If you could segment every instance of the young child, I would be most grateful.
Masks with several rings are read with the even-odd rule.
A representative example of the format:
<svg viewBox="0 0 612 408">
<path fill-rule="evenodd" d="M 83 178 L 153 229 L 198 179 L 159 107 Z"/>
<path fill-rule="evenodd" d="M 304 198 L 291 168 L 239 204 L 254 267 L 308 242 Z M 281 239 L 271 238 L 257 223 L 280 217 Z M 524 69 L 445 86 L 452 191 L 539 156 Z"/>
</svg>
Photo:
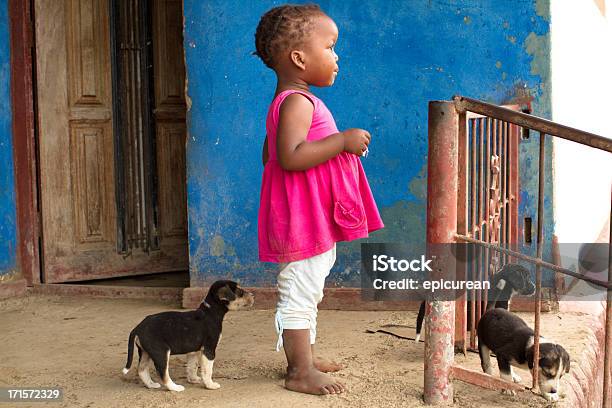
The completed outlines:
<svg viewBox="0 0 612 408">
<path fill-rule="evenodd" d="M 340 133 L 331 114 L 323 102 L 310 92 L 310 86 L 325 87 L 333 85 L 338 72 L 338 57 L 334 50 L 339 32 L 333 20 L 316 5 L 284 5 L 270 10 L 262 16 L 255 34 L 256 53 L 277 75 L 276 93 L 268 112 L 266 123 L 267 134 L 263 149 L 264 168 L 260 201 L 258 234 L 260 261 L 279 263 L 278 289 L 279 297 L 275 321 L 278 334 L 277 351 L 283 346 L 288 363 L 285 387 L 290 390 L 312 394 L 334 394 L 344 392 L 344 386 L 324 372 L 340 370 L 341 366 L 313 357 L 316 334 L 317 304 L 322 300 L 324 282 L 336 259 L 336 242 L 367 237 L 369 232 L 382 228 L 383 223 L 380 217 L 359 158 L 367 152 L 371 137 L 364 129 L 348 129 Z"/>
</svg>

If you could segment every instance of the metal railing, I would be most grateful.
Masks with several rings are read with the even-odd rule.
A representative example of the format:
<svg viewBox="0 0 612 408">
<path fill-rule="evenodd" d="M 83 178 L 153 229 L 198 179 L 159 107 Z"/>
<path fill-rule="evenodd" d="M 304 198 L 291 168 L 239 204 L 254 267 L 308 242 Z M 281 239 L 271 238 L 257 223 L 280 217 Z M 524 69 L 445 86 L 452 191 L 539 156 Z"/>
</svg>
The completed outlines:
<svg viewBox="0 0 612 408">
<path fill-rule="evenodd" d="M 456 234 L 507 248 L 518 240 L 518 196 L 519 186 L 518 161 L 519 127 L 511 123 L 470 112 L 464 112 L 459 115 L 458 221 Z M 470 295 L 470 312 L 468 316 L 465 297 L 467 293 L 456 300 L 455 348 L 466 352 L 465 334 L 468 322 L 470 329 L 470 349 L 476 349 L 476 327 L 488 303 L 488 291 L 472 289 Z M 509 261 L 509 257 L 505 254 L 493 252 L 487 249 L 482 258 L 478 256 L 473 244 L 466 254 L 472 262 L 457 265 L 457 279 L 466 279 L 469 273 L 470 280 L 489 281 L 492 274 Z M 517 105 L 505 107 L 517 111 L 521 108 Z"/>
<path fill-rule="evenodd" d="M 484 263 L 476 267 L 477 277 L 488 281 L 490 271 L 515 258 L 534 264 L 536 268 L 534 361 L 539 361 L 539 344 L 542 289 L 542 267 L 576 278 L 607 289 L 604 368 L 603 407 L 612 408 L 611 370 L 612 364 L 612 273 L 608 272 L 608 282 L 594 279 L 543 260 L 543 225 L 546 136 L 554 136 L 612 153 L 612 140 L 517 111 L 516 107 L 509 108 L 493 105 L 469 98 L 458 96 L 451 101 L 430 101 L 429 112 L 428 201 L 427 206 L 427 244 L 465 242 L 486 249 Z M 429 300 L 427 304 L 425 346 L 424 399 L 429 404 L 451 402 L 453 397 L 452 378 L 455 341 L 465 352 L 466 345 L 463 338 L 466 331 L 465 296 L 455 301 Z M 519 127 L 539 132 L 539 170 L 536 258 L 516 251 L 511 245 L 518 242 L 518 149 Z M 475 348 L 475 328 L 487 302 L 487 291 L 481 296 L 472 292 L 470 343 L 471 348 Z M 459 277 L 466 269 L 451 257 L 442 255 L 438 259 L 438 271 L 457 270 Z M 538 365 L 534 364 L 532 390 L 537 391 L 539 374 Z M 608 265 L 612 264 L 612 244 L 610 244 Z"/>
</svg>

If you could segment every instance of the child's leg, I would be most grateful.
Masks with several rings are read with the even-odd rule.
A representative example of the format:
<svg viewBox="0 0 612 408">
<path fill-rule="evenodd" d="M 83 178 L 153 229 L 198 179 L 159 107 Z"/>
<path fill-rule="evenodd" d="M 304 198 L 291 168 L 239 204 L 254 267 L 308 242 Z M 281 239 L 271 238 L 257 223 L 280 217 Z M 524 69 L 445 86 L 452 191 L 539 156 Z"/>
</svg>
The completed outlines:
<svg viewBox="0 0 612 408">
<path fill-rule="evenodd" d="M 278 278 L 279 300 L 277 305 L 276 324 L 279 335 L 277 350 L 284 344 L 288 365 L 287 377 L 285 383 L 287 388 L 296 391 L 315 394 L 324 394 L 342 392 L 343 386 L 328 376 L 316 369 L 313 363 L 311 344 L 315 344 L 316 328 L 317 303 L 322 300 L 324 281 L 335 259 L 335 251 L 328 252 L 305 260 L 293 262 L 282 266 Z"/>
<path fill-rule="evenodd" d="M 320 371 L 325 372 L 336 372 L 342 369 L 342 365 L 330 360 L 317 356 L 315 352 L 316 330 L 317 309 L 316 306 L 311 318 L 310 334 L 311 336 L 311 354 L 312 352 L 314 366 Z M 324 284 L 324 280 L 328 275 L 335 262 L 336 256 L 336 246 L 334 246 L 329 252 L 326 260 L 322 261 L 323 264 L 328 263 L 325 267 L 328 271 L 322 278 Z M 317 300 L 317 305 L 323 299 L 323 292 L 321 291 Z"/>
</svg>

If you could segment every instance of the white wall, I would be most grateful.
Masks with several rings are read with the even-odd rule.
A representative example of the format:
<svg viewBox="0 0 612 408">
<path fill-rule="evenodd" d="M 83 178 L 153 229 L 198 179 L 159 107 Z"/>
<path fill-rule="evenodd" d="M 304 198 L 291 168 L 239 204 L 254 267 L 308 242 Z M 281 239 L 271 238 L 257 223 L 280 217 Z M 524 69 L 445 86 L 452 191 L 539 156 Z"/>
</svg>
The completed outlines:
<svg viewBox="0 0 612 408">
<path fill-rule="evenodd" d="M 605 13 L 598 7 L 598 2 L 591 0 L 551 0 L 551 11 L 552 111 L 554 121 L 583 130 L 598 134 L 612 139 L 612 0 L 599 1 L 605 4 Z M 603 237 L 607 242 L 609 236 L 607 226 L 610 213 L 612 174 L 612 154 L 600 151 L 571 142 L 555 138 L 553 166 L 554 172 L 554 192 L 555 232 L 560 242 L 573 243 L 595 242 Z"/>
</svg>

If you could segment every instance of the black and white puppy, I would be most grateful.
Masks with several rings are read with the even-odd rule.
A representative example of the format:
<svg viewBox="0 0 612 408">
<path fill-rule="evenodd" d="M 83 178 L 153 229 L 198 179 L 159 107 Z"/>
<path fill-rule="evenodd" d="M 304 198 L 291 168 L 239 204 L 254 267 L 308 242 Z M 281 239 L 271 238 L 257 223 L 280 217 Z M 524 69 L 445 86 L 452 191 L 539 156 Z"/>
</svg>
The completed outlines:
<svg viewBox="0 0 612 408">
<path fill-rule="evenodd" d="M 509 304 L 513 296 L 517 294 L 524 296 L 532 296 L 535 292 L 535 286 L 531 278 L 531 273 L 524 267 L 518 264 L 507 264 L 497 273 L 491 277 L 491 287 L 488 294 L 488 301 L 486 307 L 487 310 L 494 307 L 509 310 Z M 425 302 L 423 301 L 420 306 L 417 318 L 416 327 L 416 334 L 415 341 L 419 343 L 425 311 Z M 467 303 L 468 316 L 470 316 L 471 302 Z"/>
<path fill-rule="evenodd" d="M 230 310 L 236 310 L 252 306 L 254 302 L 254 296 L 240 288 L 235 281 L 221 280 L 213 283 L 204 300 L 196 310 L 184 312 L 164 312 L 148 316 L 132 330 L 129 336 L 127 362 L 122 374 L 127 374 L 131 366 L 133 356 L 134 342 L 137 346 L 139 355 L 138 375 L 147 388 L 159 388 L 160 384 L 152 381 L 149 370 L 153 364 L 168 391 L 183 391 L 184 387 L 174 383 L 170 377 L 168 369 L 170 355 L 187 354 L 187 378 L 190 383 L 203 383 L 207 389 L 217 389 L 221 386 L 212 380 L 212 373 L 216 350 L 221 337 L 222 325 L 225 314 Z M 197 375 L 198 364 L 200 367 L 202 378 Z"/>
<path fill-rule="evenodd" d="M 508 381 L 520 382 L 521 378 L 513 372 L 512 366 L 533 369 L 534 339 L 534 331 L 520 318 L 512 313 L 500 308 L 487 310 L 480 320 L 478 326 L 478 346 L 482 369 L 486 373 L 492 375 L 493 371 L 491 366 L 490 353 L 495 353 L 498 363 L 501 378 Z M 540 336 L 539 375 L 539 386 L 541 394 L 549 401 L 553 402 L 559 400 L 560 378 L 570 370 L 570 357 L 566 350 L 561 346 Z M 509 390 L 502 391 L 514 395 L 515 391 Z"/>
</svg>

